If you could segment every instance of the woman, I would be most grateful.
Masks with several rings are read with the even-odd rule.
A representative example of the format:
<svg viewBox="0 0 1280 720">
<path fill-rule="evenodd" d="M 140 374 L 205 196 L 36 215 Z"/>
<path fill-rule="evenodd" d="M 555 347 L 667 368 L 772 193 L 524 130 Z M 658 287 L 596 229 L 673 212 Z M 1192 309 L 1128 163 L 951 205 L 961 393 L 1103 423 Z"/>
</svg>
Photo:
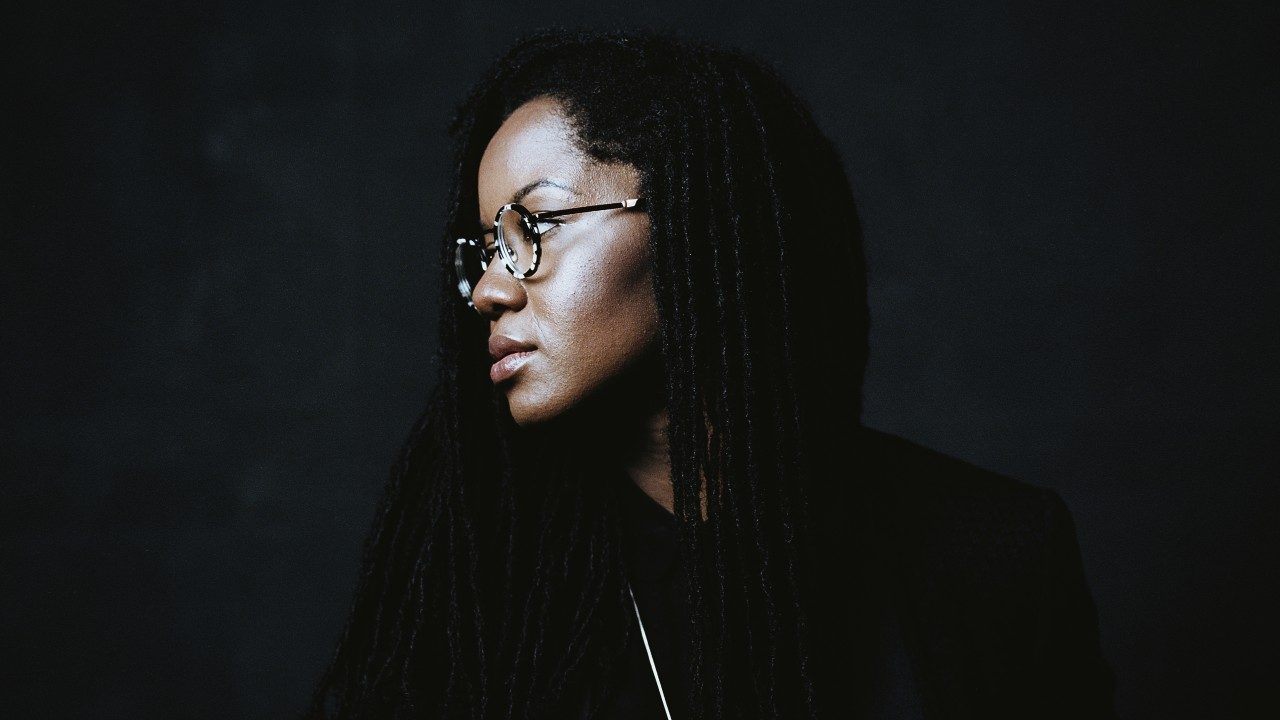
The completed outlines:
<svg viewBox="0 0 1280 720">
<path fill-rule="evenodd" d="M 368 544 L 360 585 L 336 656 L 317 691 L 312 717 L 616 718 L 1095 717 L 1110 713 L 1111 676 L 1099 653 L 1096 622 L 1068 512 L 1057 496 L 859 426 L 868 319 L 858 216 L 837 152 L 779 77 L 737 54 L 645 34 L 545 31 L 512 44 L 462 105 L 452 128 L 457 145 L 447 237 L 439 258 L 444 288 L 438 384 L 391 477 Z"/>
</svg>

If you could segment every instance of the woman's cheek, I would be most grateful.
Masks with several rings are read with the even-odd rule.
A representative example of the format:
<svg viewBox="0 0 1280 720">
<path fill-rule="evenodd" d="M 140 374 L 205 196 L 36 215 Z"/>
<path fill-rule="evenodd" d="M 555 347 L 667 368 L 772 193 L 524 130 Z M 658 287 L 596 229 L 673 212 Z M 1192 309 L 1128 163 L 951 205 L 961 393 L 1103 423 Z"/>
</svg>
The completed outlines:
<svg viewBox="0 0 1280 720">
<path fill-rule="evenodd" d="M 624 235 L 593 235 L 564 246 L 547 272 L 526 286 L 543 353 L 536 372 L 529 375 L 522 387 L 514 388 L 509 398 L 528 418 L 551 418 L 576 405 L 643 354 L 657 334 L 657 307 L 652 290 L 651 266 L 648 255 L 647 237 L 636 232 L 647 229 L 647 224 L 635 224 Z"/>
</svg>

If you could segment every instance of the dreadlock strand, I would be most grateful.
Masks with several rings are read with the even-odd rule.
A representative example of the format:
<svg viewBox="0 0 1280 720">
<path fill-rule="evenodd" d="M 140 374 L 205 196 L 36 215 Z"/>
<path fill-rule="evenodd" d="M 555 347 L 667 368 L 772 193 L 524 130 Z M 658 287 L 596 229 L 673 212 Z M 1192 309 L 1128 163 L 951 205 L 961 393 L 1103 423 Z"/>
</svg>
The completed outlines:
<svg viewBox="0 0 1280 720">
<path fill-rule="evenodd" d="M 695 239 L 716 241 L 713 235 L 690 230 L 709 226 L 710 213 L 705 208 L 694 208 L 685 203 L 676 219 L 679 229 L 672 234 L 681 244 L 668 255 L 681 261 L 683 299 L 688 305 L 687 316 L 691 326 L 672 353 L 683 361 L 680 377 L 691 385 L 676 396 L 669 415 L 672 443 L 674 503 L 681 530 L 679 534 L 687 580 L 687 595 L 692 615 L 696 618 L 709 616 L 702 567 L 695 560 L 701 556 L 700 537 L 691 529 L 699 526 L 701 515 L 701 474 L 698 452 L 701 442 L 697 440 L 706 426 L 702 413 L 700 372 L 702 335 L 698 331 L 697 297 L 698 285 L 695 279 L 693 263 L 701 254 Z M 719 655 L 708 658 L 705 654 L 705 633 L 702 623 L 695 621 L 689 642 L 692 650 L 691 686 L 695 698 L 704 696 L 706 668 L 718 663 Z M 689 197 L 692 190 L 690 164 L 703 150 L 689 140 L 692 128 L 688 118 L 681 116 L 678 130 L 690 152 L 682 155 L 678 167 L 679 184 L 673 197 Z M 719 698 L 720 673 L 711 673 L 718 690 L 712 696 Z M 692 472 L 677 472 L 677 468 L 691 468 Z M 684 442 L 692 436 L 696 439 L 691 443 Z"/>
<path fill-rule="evenodd" d="M 792 393 L 789 373 L 771 370 L 769 377 L 780 375 L 781 394 L 774 385 L 768 395 L 767 417 L 774 419 L 770 434 L 774 441 L 772 456 L 775 482 L 769 485 L 775 491 L 778 508 L 777 528 L 782 534 L 782 568 L 785 573 L 786 608 L 794 609 L 794 627 L 785 635 L 796 640 L 794 651 L 797 655 L 799 672 L 798 683 L 805 697 L 806 715 L 816 712 L 812 698 L 812 680 L 808 671 L 807 637 L 804 599 L 798 579 L 799 550 L 795 541 L 797 519 L 793 512 L 792 492 L 803 493 L 803 483 L 790 480 L 790 473 L 804 464 L 794 461 L 790 441 L 796 426 L 783 424 L 783 417 L 793 417 L 797 404 Z M 742 116 L 754 121 L 758 117 L 752 100 L 753 88 L 744 81 L 738 68 L 731 65 L 728 74 L 737 93 L 726 93 L 722 101 L 728 106 L 724 131 L 726 145 L 731 145 L 730 136 L 739 135 L 744 143 L 761 148 L 759 156 L 745 156 L 747 162 L 755 157 L 772 158 L 768 136 L 759 132 L 760 125 L 752 121 L 741 127 L 731 119 Z M 779 282 L 767 283 L 765 277 L 755 277 L 752 284 L 760 284 L 758 292 L 767 296 L 767 307 L 780 309 L 779 316 L 763 324 L 769 335 L 766 346 L 775 352 L 781 347 L 783 356 L 768 355 L 762 346 L 753 356 L 774 360 L 782 368 L 789 367 L 789 315 L 787 311 L 785 285 Z M 776 228 L 781 204 L 776 187 L 771 181 L 759 185 L 763 200 L 745 202 L 744 221 L 756 225 L 762 231 L 760 247 L 777 246 L 782 253 L 786 243 L 786 234 L 767 232 L 771 228 Z M 729 157 L 731 167 L 726 173 L 727 177 L 746 175 L 773 177 L 774 162 L 760 162 L 761 168 L 744 171 L 739 165 L 745 160 L 741 154 Z M 744 336 L 750 336 L 749 318 L 743 314 Z M 762 268 L 771 263 L 758 262 L 753 257 L 748 266 Z M 766 222 L 762 214 L 773 216 L 773 222 Z M 776 617 L 775 607 L 769 607 L 770 617 Z M 768 554 L 769 547 L 767 543 L 761 551 Z M 771 667 L 769 677 L 778 677 Z M 757 387 L 748 381 L 747 388 Z"/>
<path fill-rule="evenodd" d="M 726 333 L 730 326 L 727 316 L 732 310 L 724 291 L 724 273 L 720 266 L 721 249 L 727 243 L 737 242 L 737 236 L 723 234 L 720 227 L 713 222 L 724 209 L 709 208 L 706 216 L 708 230 L 703 233 L 711 263 L 710 284 L 714 294 L 719 342 L 717 352 L 718 366 L 708 363 L 706 367 L 708 374 L 717 379 L 717 401 L 728 408 L 721 419 L 720 435 L 729 439 L 725 446 L 729 449 L 728 468 L 731 474 L 721 478 L 731 482 L 736 432 L 734 427 L 740 414 L 729 393 L 740 384 L 736 378 L 736 364 L 728 361 L 732 340 Z M 712 717 L 723 717 L 724 683 L 728 669 L 722 661 L 730 619 L 728 615 L 728 579 L 721 550 L 715 571 L 717 610 L 714 617 L 716 625 L 716 645 L 704 658 L 704 664 L 722 668 L 720 672 L 713 673 Z M 701 106 L 707 95 L 706 78 L 699 74 L 699 84 L 691 100 L 699 110 L 693 113 L 700 141 L 691 146 L 689 157 L 698 159 L 697 165 L 703 168 L 702 185 L 710 192 L 717 184 L 710 168 L 713 159 L 704 155 L 709 144 L 700 139 L 707 137 L 708 108 Z M 723 527 L 726 518 L 715 508 L 715 516 L 709 519 L 713 524 L 723 545 L 724 541 Z M 750 609 L 750 594 L 747 588 L 734 590 L 732 597 L 740 598 Z M 747 623 L 747 653 L 753 645 L 752 626 Z M 730 507 L 728 516 L 735 517 Z"/>
</svg>

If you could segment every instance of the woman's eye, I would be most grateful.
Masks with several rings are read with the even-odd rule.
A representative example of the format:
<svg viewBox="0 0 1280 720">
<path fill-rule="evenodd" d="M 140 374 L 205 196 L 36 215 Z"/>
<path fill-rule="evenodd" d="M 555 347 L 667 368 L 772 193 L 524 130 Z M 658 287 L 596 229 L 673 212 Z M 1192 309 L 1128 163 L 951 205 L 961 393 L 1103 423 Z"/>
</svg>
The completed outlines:
<svg viewBox="0 0 1280 720">
<path fill-rule="evenodd" d="M 561 224 L 561 221 L 557 219 L 539 219 L 536 224 L 539 234 L 545 234 L 557 227 Z"/>
</svg>

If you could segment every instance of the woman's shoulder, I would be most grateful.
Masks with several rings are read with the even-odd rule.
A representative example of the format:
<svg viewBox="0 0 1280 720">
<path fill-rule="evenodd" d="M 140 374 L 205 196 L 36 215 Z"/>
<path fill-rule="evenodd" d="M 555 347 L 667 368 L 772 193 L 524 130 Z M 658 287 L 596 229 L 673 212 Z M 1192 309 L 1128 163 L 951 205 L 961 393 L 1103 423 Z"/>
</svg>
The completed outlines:
<svg viewBox="0 0 1280 720">
<path fill-rule="evenodd" d="M 1069 511 L 1057 492 L 1003 475 L 880 430 L 864 428 L 857 442 L 867 476 L 871 518 L 878 542 L 888 549 L 902 571 L 919 573 L 933 583 L 957 593 L 968 590 L 980 596 L 1026 597 L 1017 587 L 1033 587 L 1043 582 L 1047 572 L 1061 571 L 1078 551 L 1074 524 Z"/>
<path fill-rule="evenodd" d="M 863 463 L 876 471 L 880 480 L 895 482 L 897 490 L 923 502 L 947 502 L 969 498 L 1017 505 L 1040 502 L 1045 490 L 1026 482 L 1009 477 L 946 454 L 894 434 L 862 425 L 855 441 L 858 453 Z"/>
<path fill-rule="evenodd" d="M 881 431 L 866 429 L 858 442 L 874 498 L 869 517 L 887 578 L 893 578 L 899 605 L 934 703 L 952 707 L 1037 709 L 1025 717 L 1109 717 L 1114 679 L 1100 651 L 1096 610 L 1085 578 L 1072 516 L 1057 492 L 1011 478 Z M 1037 704 L 1055 698 L 1073 697 L 1052 707 Z M 987 716 L 1005 716 L 1000 710 Z"/>
<path fill-rule="evenodd" d="M 930 538 L 945 541 L 954 553 L 963 553 L 966 549 L 981 550 L 981 557 L 991 558 L 991 551 L 1002 547 L 1015 554 L 1041 546 L 1059 526 L 1071 523 L 1069 510 L 1056 492 L 978 466 L 892 434 L 864 426 L 856 443 L 878 516 L 895 523 L 919 539 Z"/>
</svg>

